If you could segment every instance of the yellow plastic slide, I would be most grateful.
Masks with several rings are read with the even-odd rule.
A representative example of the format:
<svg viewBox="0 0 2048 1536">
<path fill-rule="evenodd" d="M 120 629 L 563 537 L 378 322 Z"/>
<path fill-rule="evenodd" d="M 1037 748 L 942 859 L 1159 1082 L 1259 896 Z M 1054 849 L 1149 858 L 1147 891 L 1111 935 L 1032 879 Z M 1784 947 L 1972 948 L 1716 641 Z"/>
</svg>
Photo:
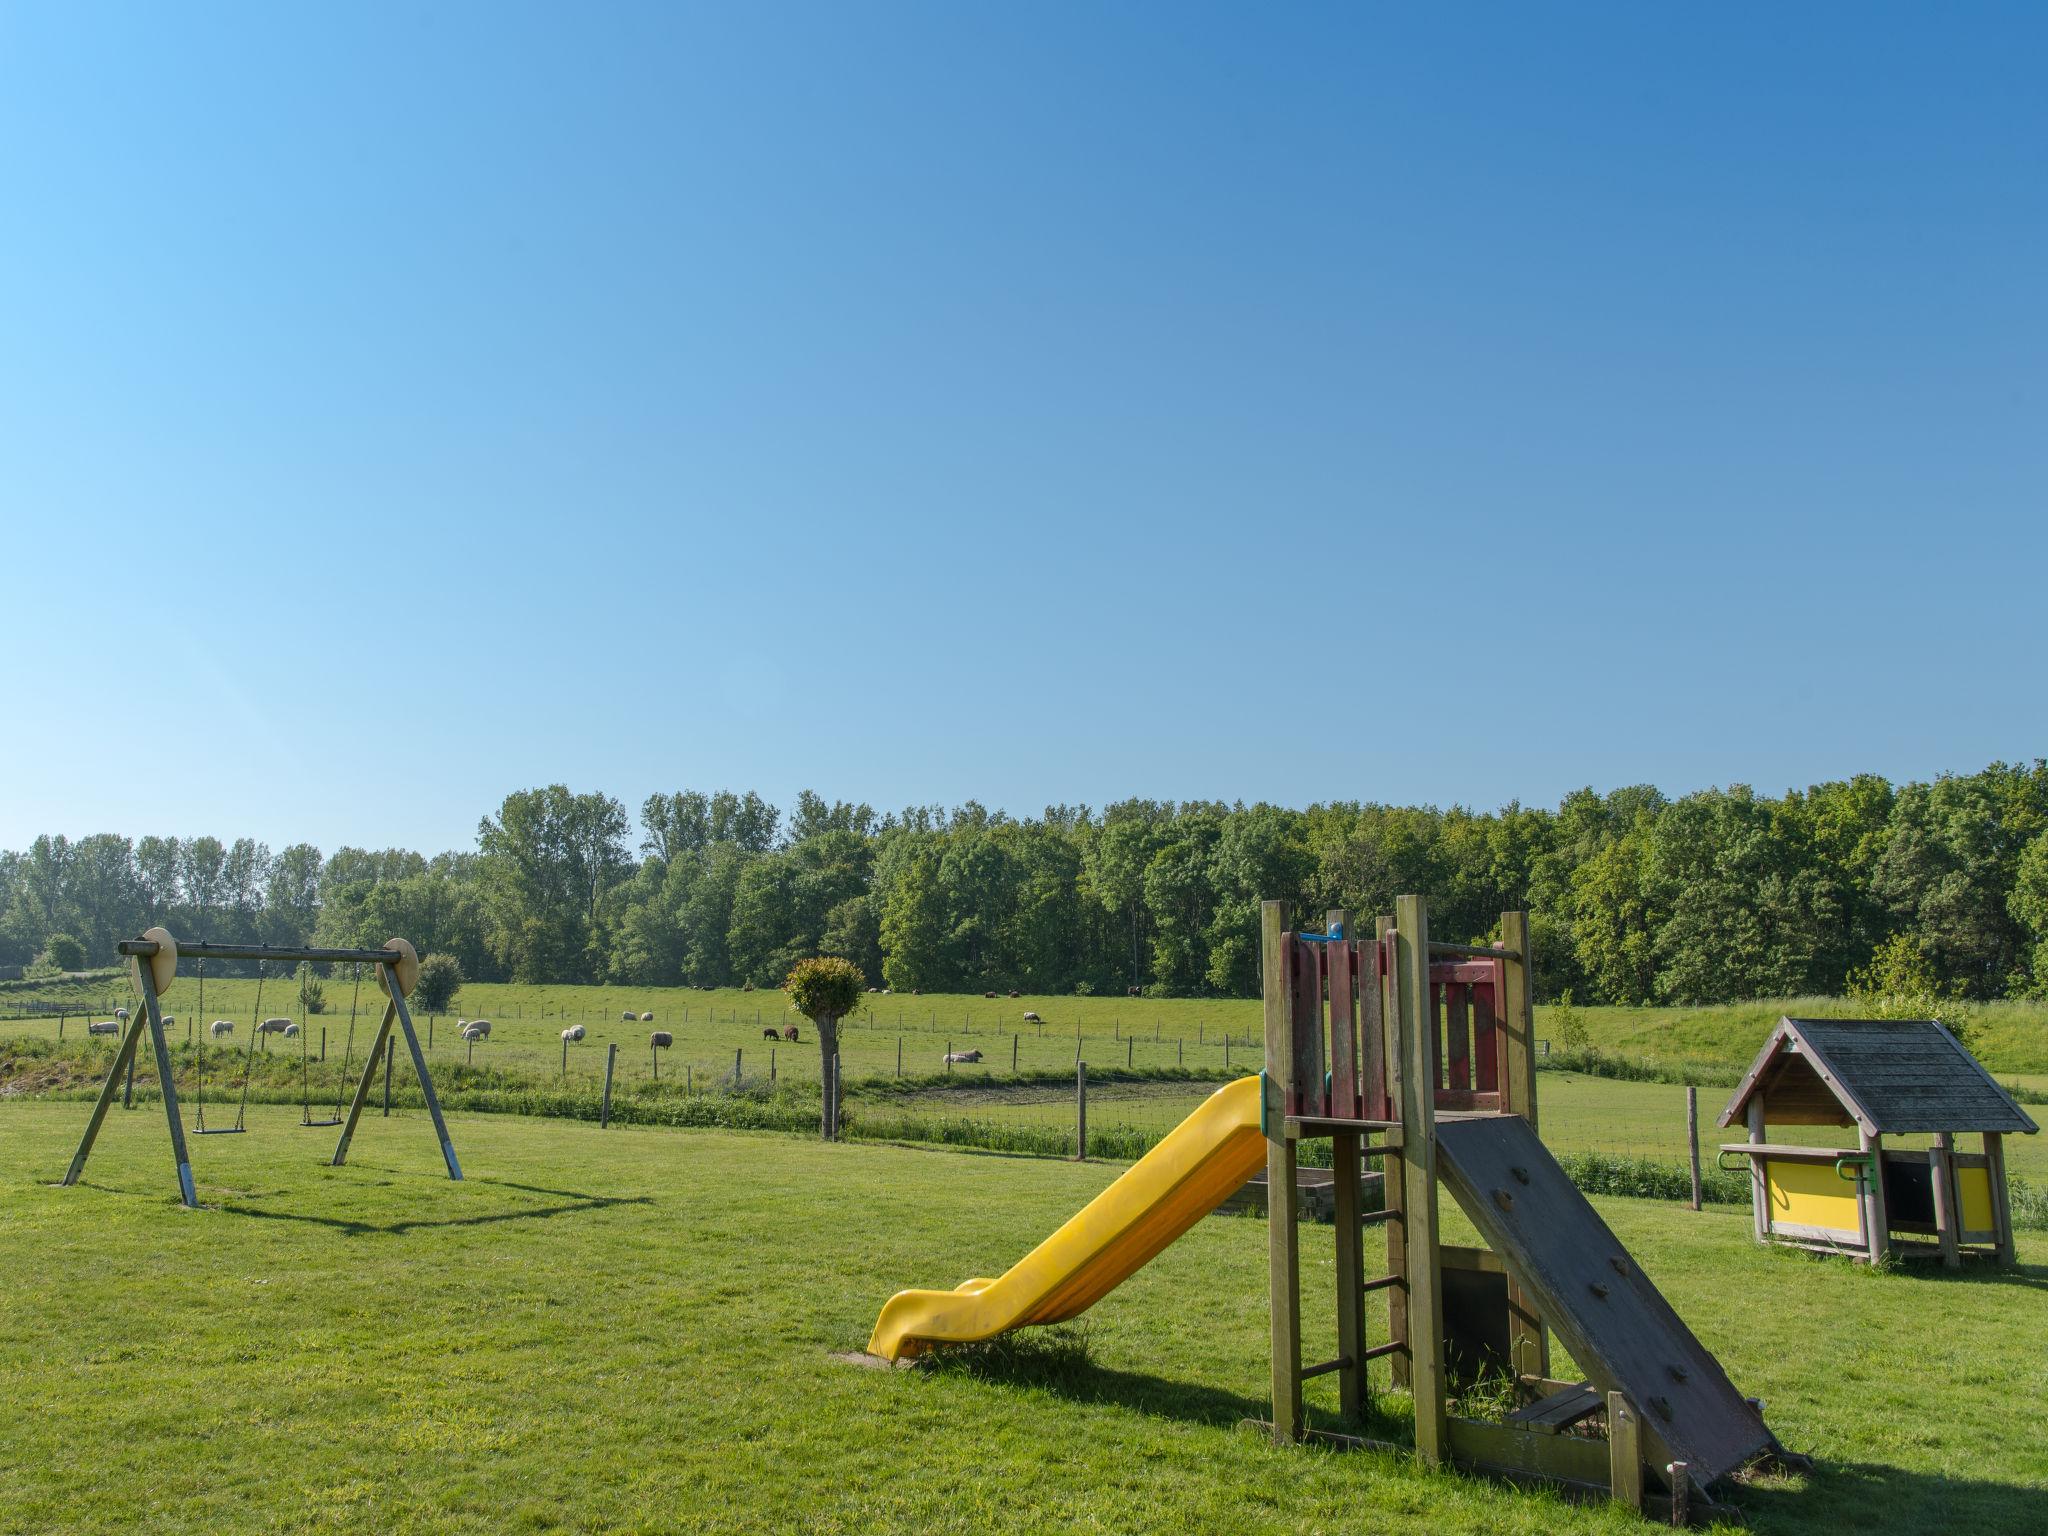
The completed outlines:
<svg viewBox="0 0 2048 1536">
<path fill-rule="evenodd" d="M 890 1360 L 917 1355 L 935 1343 L 979 1341 L 1018 1326 L 1055 1323 L 1078 1315 L 1143 1266 L 1239 1188 L 1265 1161 L 1266 1143 L 1259 1126 L 1259 1079 L 1254 1076 L 1237 1080 L 1218 1090 L 1159 1144 L 1054 1233 L 997 1279 L 969 1279 L 952 1291 L 908 1290 L 897 1293 L 882 1309 L 868 1351 Z"/>
</svg>

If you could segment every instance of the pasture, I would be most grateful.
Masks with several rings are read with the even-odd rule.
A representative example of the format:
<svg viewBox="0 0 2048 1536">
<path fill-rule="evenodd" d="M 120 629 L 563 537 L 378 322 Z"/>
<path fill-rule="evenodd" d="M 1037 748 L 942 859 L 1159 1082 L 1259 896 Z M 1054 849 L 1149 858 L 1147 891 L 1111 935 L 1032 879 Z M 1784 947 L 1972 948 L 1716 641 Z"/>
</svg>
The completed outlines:
<svg viewBox="0 0 2048 1536">
<path fill-rule="evenodd" d="M 281 1107 L 251 1110 L 252 1134 L 198 1143 L 199 1213 L 177 1208 L 157 1117 L 116 1114 L 80 1189 L 49 1188 L 78 1134 L 82 1105 L 15 1103 L 0 1107 L 0 1223 L 19 1262 L 0 1276 L 0 1372 L 8 1382 L 10 1455 L 0 1465 L 0 1531 L 803 1531 L 1310 1530 L 1615 1532 L 1643 1528 L 1614 1511 L 1419 1470 L 1396 1457 L 1277 1449 L 1235 1425 L 1265 1411 L 1265 1230 L 1256 1220 L 1209 1218 L 1076 1325 L 932 1369 L 879 1371 L 847 1363 L 892 1289 L 953 1281 L 1007 1264 L 1103 1186 L 1114 1168 L 951 1151 L 477 1115 L 453 1122 L 470 1179 L 448 1183 L 421 1114 L 367 1122 L 347 1170 L 322 1166 L 325 1143 Z M 2020 1425 L 2048 1388 L 2048 1237 L 2020 1235 L 2021 1271 L 2005 1277 L 1878 1273 L 1753 1246 L 1744 1214 L 1603 1199 L 1602 1213 L 1792 1445 L 1823 1458 L 1816 1474 L 1746 1490 L 1742 1505 L 1757 1531 L 2039 1531 L 2048 1521 L 2048 1445 Z M 1370 1432 L 1402 1439 L 1402 1397 L 1386 1398 Z M 1328 1229 L 1307 1231 L 1309 1273 L 1326 1273 Z M 1328 1423 L 1332 1398 L 1315 1382 L 1311 1411 Z"/>
</svg>

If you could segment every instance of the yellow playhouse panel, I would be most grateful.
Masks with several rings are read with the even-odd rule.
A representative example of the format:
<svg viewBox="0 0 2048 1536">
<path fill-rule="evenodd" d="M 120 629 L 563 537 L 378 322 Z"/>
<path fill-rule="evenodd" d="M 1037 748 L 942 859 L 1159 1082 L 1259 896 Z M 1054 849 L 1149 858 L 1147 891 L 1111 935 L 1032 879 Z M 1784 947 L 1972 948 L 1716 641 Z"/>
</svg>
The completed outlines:
<svg viewBox="0 0 2048 1536">
<path fill-rule="evenodd" d="M 1994 1230 L 1994 1211 L 1988 1170 L 1981 1167 L 1963 1167 L 1956 1170 L 1961 1210 L 1961 1225 L 1965 1231 L 1981 1232 Z"/>
<path fill-rule="evenodd" d="M 1772 1223 L 1824 1229 L 1856 1236 L 1862 1229 L 1857 1184 L 1838 1175 L 1833 1164 L 1766 1159 L 1766 1178 Z"/>
</svg>

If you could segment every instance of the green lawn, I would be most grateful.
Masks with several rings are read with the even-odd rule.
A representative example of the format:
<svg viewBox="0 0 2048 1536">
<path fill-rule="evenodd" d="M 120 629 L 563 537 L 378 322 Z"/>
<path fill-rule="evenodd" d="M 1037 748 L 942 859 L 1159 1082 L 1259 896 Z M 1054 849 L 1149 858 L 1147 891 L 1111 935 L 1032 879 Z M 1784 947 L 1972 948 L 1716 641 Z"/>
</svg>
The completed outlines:
<svg viewBox="0 0 2048 1536">
<path fill-rule="evenodd" d="M 423 1115 L 367 1120 L 349 1170 L 322 1166 L 327 1136 L 299 1131 L 284 1108 L 252 1110 L 252 1134 L 196 1143 L 203 1212 L 176 1208 L 161 1117 L 115 1112 L 81 1190 L 50 1188 L 79 1132 L 82 1104 L 0 1105 L 0 1374 L 10 1412 L 0 1474 L 0 1531 L 1046 1531 L 1622 1531 L 1642 1528 L 1616 1513 L 1419 1470 L 1396 1458 L 1273 1448 L 1233 1426 L 1265 1411 L 1265 1251 L 1259 1223 L 1207 1220 L 1074 1328 L 969 1369 L 874 1371 L 833 1358 L 859 1347 L 889 1291 L 996 1272 L 1103 1187 L 1114 1167 L 860 1144 L 824 1148 L 795 1138 L 459 1115 L 453 1126 L 470 1180 L 446 1182 Z M 1883 1273 L 1753 1247 L 1745 1214 L 1601 1200 L 1604 1214 L 1790 1445 L 1823 1458 L 1814 1479 L 1748 1491 L 1742 1500 L 1758 1530 L 2037 1532 L 2048 1525 L 2048 1452 L 2035 1423 L 2048 1380 L 2048 1238 L 2021 1234 L 2022 1271 L 2002 1277 Z M 1306 1235 L 1305 1274 L 1327 1274 L 1329 1233 Z M 1372 1432 L 1399 1437 L 1402 1399 L 1388 1398 Z M 1311 1383 L 1311 1404 L 1327 1419 L 1334 1386 Z M 1326 1325 L 1304 1347 L 1328 1353 Z"/>
</svg>

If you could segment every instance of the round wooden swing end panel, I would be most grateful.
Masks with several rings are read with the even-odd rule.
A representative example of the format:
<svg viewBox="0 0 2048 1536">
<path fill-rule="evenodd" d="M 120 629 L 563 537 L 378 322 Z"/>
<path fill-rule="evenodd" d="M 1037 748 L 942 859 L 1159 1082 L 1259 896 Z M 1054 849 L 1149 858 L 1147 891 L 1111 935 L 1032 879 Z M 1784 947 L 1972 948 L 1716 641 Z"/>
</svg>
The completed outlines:
<svg viewBox="0 0 2048 1536">
<path fill-rule="evenodd" d="M 415 949 L 409 941 L 395 937 L 386 941 L 382 948 L 396 952 L 398 958 L 393 964 L 402 995 L 411 995 L 417 983 L 420 967 Z"/>
<path fill-rule="evenodd" d="M 175 940 L 164 927 L 152 927 L 144 932 L 142 937 L 158 945 L 157 953 L 146 958 L 151 970 L 154 989 L 160 998 L 169 990 L 176 976 L 178 954 Z"/>
</svg>

